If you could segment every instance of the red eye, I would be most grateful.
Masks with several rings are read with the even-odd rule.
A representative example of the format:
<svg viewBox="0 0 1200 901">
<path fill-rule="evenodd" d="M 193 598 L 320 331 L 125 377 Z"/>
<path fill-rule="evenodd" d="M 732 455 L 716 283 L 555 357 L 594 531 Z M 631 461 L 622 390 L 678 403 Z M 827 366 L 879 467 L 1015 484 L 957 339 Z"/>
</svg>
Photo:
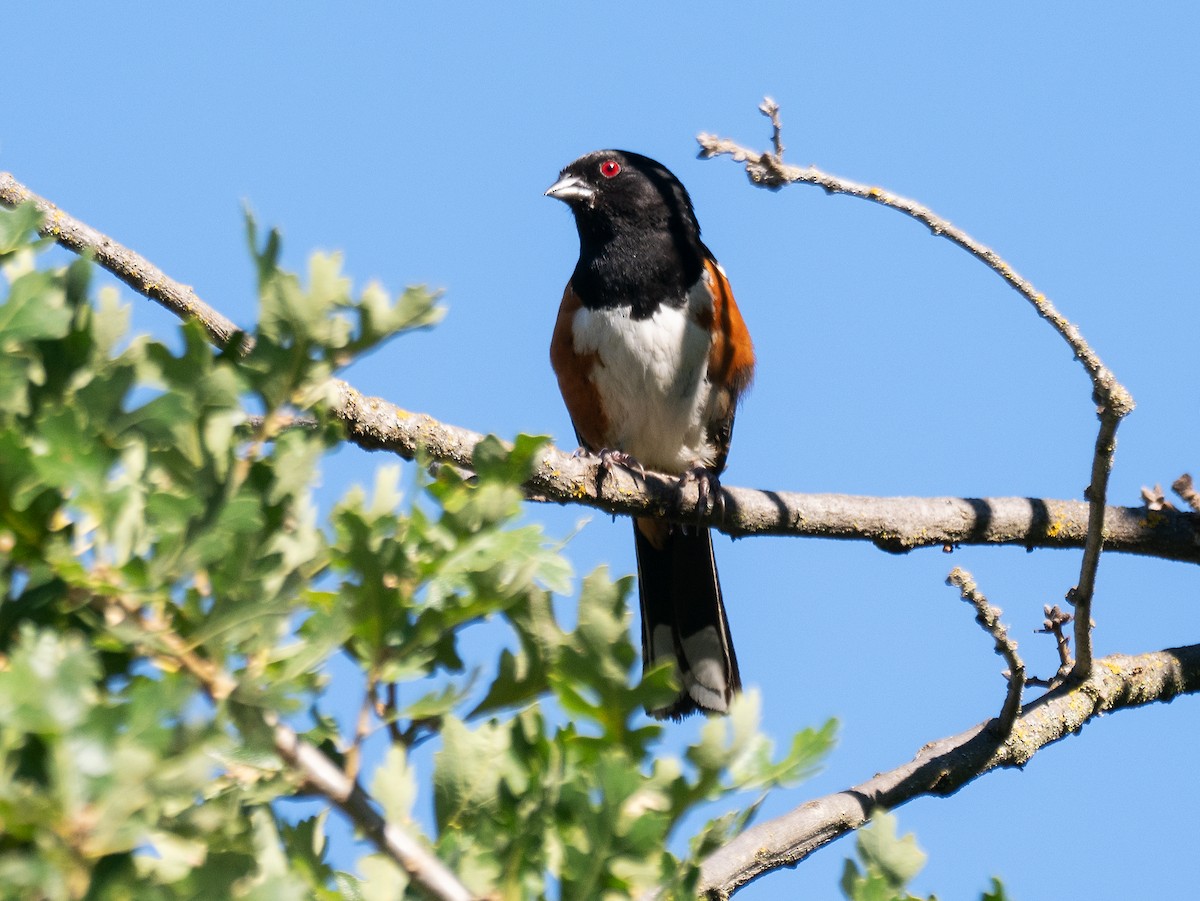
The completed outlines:
<svg viewBox="0 0 1200 901">
<path fill-rule="evenodd" d="M 600 167 L 600 171 L 603 176 L 607 178 L 612 178 L 618 174 L 621 170 L 621 166 L 616 160 L 608 159 L 601 163 Z"/>
</svg>

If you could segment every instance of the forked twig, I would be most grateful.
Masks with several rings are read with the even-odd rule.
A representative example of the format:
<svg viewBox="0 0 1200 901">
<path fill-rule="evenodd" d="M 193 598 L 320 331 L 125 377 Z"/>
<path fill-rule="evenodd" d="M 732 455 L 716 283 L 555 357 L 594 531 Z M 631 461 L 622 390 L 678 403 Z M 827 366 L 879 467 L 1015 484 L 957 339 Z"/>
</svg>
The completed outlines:
<svg viewBox="0 0 1200 901">
<path fill-rule="evenodd" d="M 1200 644 L 1132 656 L 1106 655 L 1086 680 L 1065 684 L 1024 706 L 1008 739 L 999 739 L 986 722 L 923 746 L 911 761 L 842 791 L 811 800 L 779 816 L 753 825 L 702 860 L 701 890 L 709 899 L 726 899 L 748 882 L 780 867 L 796 865 L 818 849 L 865 824 L 877 808 L 893 809 L 921 796 L 949 796 L 977 778 L 997 768 L 1024 767 L 1040 749 L 1073 734 L 1104 713 L 1154 703 L 1167 702 L 1180 695 L 1200 692 Z"/>
</svg>

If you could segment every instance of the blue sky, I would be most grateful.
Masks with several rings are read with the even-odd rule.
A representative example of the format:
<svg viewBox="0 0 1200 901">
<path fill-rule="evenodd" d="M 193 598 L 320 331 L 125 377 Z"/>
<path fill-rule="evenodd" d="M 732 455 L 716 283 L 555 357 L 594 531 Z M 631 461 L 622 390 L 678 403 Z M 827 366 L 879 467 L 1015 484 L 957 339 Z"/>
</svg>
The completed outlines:
<svg viewBox="0 0 1200 901">
<path fill-rule="evenodd" d="M 1200 469 L 1200 420 L 1196 417 L 1197 251 L 1200 245 L 1193 187 L 1200 134 L 1200 10 L 1186 2 L 1125 5 L 890 3 L 604 4 L 66 4 L 21 4 L 5 11 L 0 168 L 151 259 L 240 323 L 253 321 L 253 275 L 243 239 L 241 203 L 284 232 L 286 262 L 299 268 L 313 249 L 341 249 L 355 279 L 443 287 L 450 315 L 436 330 L 399 340 L 346 373 L 360 390 L 478 431 L 548 433 L 570 448 L 572 433 L 546 359 L 550 327 L 578 246 L 567 209 L 541 196 L 563 164 L 604 145 L 632 149 L 666 162 L 690 189 L 707 242 L 724 264 L 758 347 L 758 379 L 740 414 L 726 484 L 852 494 L 1082 497 L 1096 428 L 1087 380 L 1062 341 L 983 265 L 891 210 L 806 188 L 761 192 L 729 160 L 697 161 L 694 134 L 709 130 L 765 148 L 770 130 L 755 108 L 765 93 L 782 103 L 788 158 L 918 199 L 994 248 L 1071 317 L 1139 404 L 1121 429 L 1110 499 L 1135 505 L 1140 487 Z M 1000 708 L 1002 664 L 944 579 L 954 564 L 971 570 L 1008 622 L 1035 674 L 1054 669 L 1053 641 L 1030 633 L 1078 576 L 1079 553 L 987 548 L 888 556 L 867 545 L 775 538 L 716 543 L 744 679 L 763 690 L 766 730 L 782 742 L 796 728 L 839 717 L 842 741 L 819 778 L 768 800 L 765 816 L 906 762 L 924 742 L 963 730 Z M 918 800 L 898 812 L 931 857 L 914 889 L 950 898 L 977 896 L 991 874 L 1002 875 L 1015 899 L 1181 896 L 1197 884 L 1197 699 L 1108 717 L 1036 757 L 1025 771 L 991 774 L 948 800 Z M 1097 653 L 1138 652 L 1200 641 L 1194 568 L 1112 555 L 1102 559 L 1095 609 Z M 561 537 L 590 520 L 567 547 L 579 575 L 604 562 L 621 574 L 633 568 L 629 525 L 576 509 L 529 507 L 528 516 Z M 746 889 L 739 898 L 833 897 L 847 842 Z M 327 505 L 353 482 L 369 484 L 382 458 L 350 450 L 331 461 L 320 496 Z M 135 303 L 135 327 L 165 336 L 175 325 L 158 307 Z"/>
</svg>

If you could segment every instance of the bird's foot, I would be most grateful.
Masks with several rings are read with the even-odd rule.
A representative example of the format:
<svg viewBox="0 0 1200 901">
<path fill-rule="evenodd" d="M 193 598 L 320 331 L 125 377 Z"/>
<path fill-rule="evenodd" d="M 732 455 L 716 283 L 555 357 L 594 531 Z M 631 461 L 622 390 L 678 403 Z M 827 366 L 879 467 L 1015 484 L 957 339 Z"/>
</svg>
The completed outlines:
<svg viewBox="0 0 1200 901">
<path fill-rule="evenodd" d="M 606 448 L 599 451 L 596 455 L 599 459 L 596 480 L 596 489 L 599 493 L 605 479 L 610 475 L 616 466 L 620 466 L 630 472 L 635 473 L 644 480 L 646 475 L 645 470 L 641 463 L 629 453 L 614 449 Z M 588 453 L 585 448 L 580 448 L 576 455 L 581 455 Z"/>
<path fill-rule="evenodd" d="M 719 518 L 724 516 L 724 502 L 718 472 L 710 467 L 698 463 L 683 473 L 679 480 L 677 491 L 681 501 L 684 492 L 689 484 L 696 483 L 697 489 L 696 515 L 698 520 L 710 513 L 715 513 Z"/>
</svg>

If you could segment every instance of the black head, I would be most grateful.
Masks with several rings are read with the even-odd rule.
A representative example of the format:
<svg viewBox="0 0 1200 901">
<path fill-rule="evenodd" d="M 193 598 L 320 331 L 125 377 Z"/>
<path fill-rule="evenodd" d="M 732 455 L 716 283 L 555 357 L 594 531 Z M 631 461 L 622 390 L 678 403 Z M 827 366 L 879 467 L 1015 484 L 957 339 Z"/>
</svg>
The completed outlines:
<svg viewBox="0 0 1200 901">
<path fill-rule="evenodd" d="M 598 150 L 581 157 L 563 169 L 558 180 L 545 193 L 568 204 L 574 213 L 582 236 L 603 241 L 617 231 L 664 230 L 686 240 L 699 241 L 699 229 L 689 195 L 677 178 L 661 163 L 636 153 L 617 150 Z"/>
<path fill-rule="evenodd" d="M 580 237 L 580 257 L 572 281 L 573 288 L 589 307 L 631 302 L 636 315 L 649 315 L 659 302 L 682 304 L 687 291 L 698 280 L 707 251 L 700 239 L 700 231 L 688 193 L 674 175 L 660 163 L 639 154 L 616 150 L 599 150 L 581 157 L 563 169 L 558 180 L 544 193 L 562 201 L 572 208 Z"/>
</svg>

